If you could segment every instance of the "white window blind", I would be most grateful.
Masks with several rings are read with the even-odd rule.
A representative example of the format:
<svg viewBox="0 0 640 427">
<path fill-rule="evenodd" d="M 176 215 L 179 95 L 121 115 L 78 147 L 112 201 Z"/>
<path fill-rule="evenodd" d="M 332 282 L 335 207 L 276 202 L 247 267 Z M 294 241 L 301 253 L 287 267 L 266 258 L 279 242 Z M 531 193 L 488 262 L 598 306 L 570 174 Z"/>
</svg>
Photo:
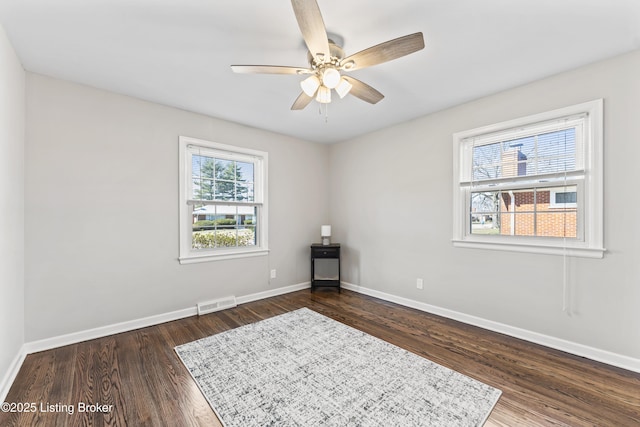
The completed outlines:
<svg viewBox="0 0 640 427">
<path fill-rule="evenodd" d="M 578 176 L 584 173 L 584 123 L 586 115 L 577 116 L 547 123 L 540 123 L 522 128 L 514 129 L 509 132 L 502 131 L 486 135 L 480 135 L 465 139 L 461 142 L 465 147 L 465 156 L 462 160 L 465 166 L 461 171 L 460 183 L 480 187 L 510 186 L 514 183 L 561 181 L 571 176 Z"/>
</svg>

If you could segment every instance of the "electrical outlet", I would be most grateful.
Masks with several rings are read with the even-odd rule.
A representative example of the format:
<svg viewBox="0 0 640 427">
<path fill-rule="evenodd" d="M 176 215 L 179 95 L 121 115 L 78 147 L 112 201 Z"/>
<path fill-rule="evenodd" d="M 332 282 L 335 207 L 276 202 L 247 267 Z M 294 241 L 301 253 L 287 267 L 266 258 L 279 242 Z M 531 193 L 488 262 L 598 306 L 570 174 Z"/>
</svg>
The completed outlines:
<svg viewBox="0 0 640 427">
<path fill-rule="evenodd" d="M 422 278 L 418 278 L 416 282 L 416 285 L 417 289 L 423 289 L 423 280 Z"/>
<path fill-rule="evenodd" d="M 275 279 L 277 276 L 277 274 L 276 269 L 272 269 L 270 272 L 270 277 L 271 279 Z"/>
</svg>

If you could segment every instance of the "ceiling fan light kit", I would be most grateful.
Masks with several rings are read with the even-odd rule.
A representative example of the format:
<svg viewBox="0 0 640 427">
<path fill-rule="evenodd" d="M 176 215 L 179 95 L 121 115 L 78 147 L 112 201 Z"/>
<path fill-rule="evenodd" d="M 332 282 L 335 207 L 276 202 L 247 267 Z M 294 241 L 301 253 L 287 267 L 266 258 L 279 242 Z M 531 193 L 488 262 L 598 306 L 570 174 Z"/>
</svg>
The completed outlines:
<svg viewBox="0 0 640 427">
<path fill-rule="evenodd" d="M 342 48 L 329 39 L 319 7 L 316 0 L 291 0 L 295 15 L 309 53 L 308 58 L 310 68 L 262 65 L 232 65 L 232 70 L 237 73 L 283 74 L 310 75 L 299 83 L 303 91 L 297 98 L 291 108 L 293 110 L 303 110 L 313 99 L 322 104 L 331 103 L 331 91 L 335 90 L 341 99 L 349 94 L 374 105 L 385 97 L 372 87 L 350 76 L 341 75 L 341 72 L 349 72 L 390 61 L 415 52 L 424 48 L 423 34 L 419 32 L 382 43 L 346 57 Z"/>
<path fill-rule="evenodd" d="M 328 89 L 330 88 L 324 86 L 320 86 L 317 92 L 316 101 L 322 104 L 327 104 L 331 102 L 331 89 Z"/>
<path fill-rule="evenodd" d="M 338 85 L 341 79 L 340 73 L 334 68 L 326 68 L 322 74 L 322 81 L 324 86 L 330 89 L 335 89 Z"/>
<path fill-rule="evenodd" d="M 316 75 L 312 75 L 300 83 L 301 87 L 306 95 L 313 97 L 316 92 L 320 86 L 320 80 Z"/>
<path fill-rule="evenodd" d="M 353 86 L 343 77 L 342 76 L 338 85 L 335 89 L 338 94 L 340 98 L 343 98 L 349 93 Z"/>
</svg>

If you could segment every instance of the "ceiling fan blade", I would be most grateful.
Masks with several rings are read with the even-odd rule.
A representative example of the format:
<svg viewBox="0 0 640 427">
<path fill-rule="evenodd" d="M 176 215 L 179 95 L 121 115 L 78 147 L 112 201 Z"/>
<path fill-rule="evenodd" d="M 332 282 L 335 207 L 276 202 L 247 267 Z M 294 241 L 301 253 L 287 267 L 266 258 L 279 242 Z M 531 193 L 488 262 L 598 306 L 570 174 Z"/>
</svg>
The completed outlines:
<svg viewBox="0 0 640 427">
<path fill-rule="evenodd" d="M 264 74 L 308 74 L 313 72 L 313 70 L 304 68 L 284 66 L 256 65 L 232 65 L 231 67 L 233 71 L 237 73 Z"/>
<path fill-rule="evenodd" d="M 304 40 L 309 50 L 314 57 L 321 55 L 327 60 L 330 58 L 330 51 L 326 29 L 319 7 L 316 0 L 291 0 L 295 15 Z"/>
<path fill-rule="evenodd" d="M 350 71 L 372 66 L 399 58 L 406 55 L 413 53 L 424 48 L 424 40 L 422 32 L 418 32 L 382 43 L 349 56 L 341 60 L 340 64 L 345 70 Z"/>
<path fill-rule="evenodd" d="M 349 76 L 343 76 L 343 78 L 349 82 L 352 86 L 352 87 L 349 93 L 350 94 L 362 100 L 372 104 L 375 104 L 384 98 L 384 95 L 372 87 L 361 81 Z"/>
<path fill-rule="evenodd" d="M 303 91 L 295 101 L 291 108 L 291 110 L 301 110 L 305 108 L 313 99 L 314 98 L 307 95 Z"/>
</svg>

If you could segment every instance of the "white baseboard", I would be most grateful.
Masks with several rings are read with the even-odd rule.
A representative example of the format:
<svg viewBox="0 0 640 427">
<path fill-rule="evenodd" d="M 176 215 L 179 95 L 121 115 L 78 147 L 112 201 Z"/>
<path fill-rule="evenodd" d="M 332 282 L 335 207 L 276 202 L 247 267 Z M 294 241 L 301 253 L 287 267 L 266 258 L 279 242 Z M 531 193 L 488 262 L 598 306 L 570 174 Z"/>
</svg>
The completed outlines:
<svg viewBox="0 0 640 427">
<path fill-rule="evenodd" d="M 519 328 L 505 324 L 458 312 L 444 308 L 401 297 L 342 281 L 343 288 L 391 302 L 479 327 L 545 346 L 631 371 L 640 373 L 640 359 L 618 354 L 562 339 Z"/>
<path fill-rule="evenodd" d="M 0 383 L 0 403 L 4 402 L 13 383 L 27 355 L 24 344 L 19 350 L 18 354 L 14 358 L 8 370 Z"/>
<path fill-rule="evenodd" d="M 98 338 L 142 328 L 159 324 L 195 315 L 197 314 L 197 306 L 166 313 L 104 326 L 39 340 L 26 343 L 25 347 L 28 354 L 39 352 Z"/>
<path fill-rule="evenodd" d="M 91 329 L 26 343 L 24 347 L 27 354 L 43 351 L 76 343 L 151 326 L 192 316 L 197 315 L 197 307 L 195 306 L 171 312 L 123 322 Z M 241 304 L 301 290 L 310 287 L 310 283 L 307 282 L 242 296 L 236 298 L 237 303 Z"/>
<path fill-rule="evenodd" d="M 238 304 L 244 304 L 250 302 L 268 298 L 289 293 L 305 289 L 310 288 L 310 282 L 304 282 L 298 284 L 274 289 L 244 296 L 237 297 L 236 300 Z"/>
</svg>

